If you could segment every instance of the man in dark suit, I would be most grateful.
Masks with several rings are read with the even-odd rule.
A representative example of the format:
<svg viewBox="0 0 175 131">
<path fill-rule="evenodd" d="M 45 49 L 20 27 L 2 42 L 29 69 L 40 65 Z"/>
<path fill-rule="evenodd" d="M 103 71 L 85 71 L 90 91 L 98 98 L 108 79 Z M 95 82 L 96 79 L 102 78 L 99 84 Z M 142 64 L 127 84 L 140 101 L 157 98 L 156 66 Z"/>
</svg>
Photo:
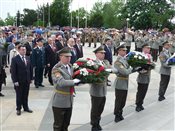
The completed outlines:
<svg viewBox="0 0 175 131">
<path fill-rule="evenodd" d="M 70 63 L 73 64 L 76 62 L 77 58 L 77 53 L 75 47 L 74 49 L 75 42 L 73 38 L 70 38 L 68 41 L 67 45 L 71 51 L 71 55 L 72 54 Z"/>
<path fill-rule="evenodd" d="M 56 49 L 54 45 L 53 44 L 52 38 L 48 38 L 48 44 L 45 48 L 46 63 L 46 64 L 48 71 L 48 79 L 51 85 L 53 85 L 52 76 L 51 78 L 51 73 L 53 66 L 57 63 L 56 58 L 56 52 L 55 54 Z"/>
<path fill-rule="evenodd" d="M 112 65 L 112 60 L 113 62 L 112 55 L 111 45 L 112 43 L 111 38 L 108 38 L 108 36 L 105 40 L 104 49 L 106 53 L 105 54 L 105 59 L 109 61 L 110 65 Z"/>
<path fill-rule="evenodd" d="M 26 46 L 26 56 L 30 56 L 32 54 L 32 50 L 33 46 L 32 48 L 33 44 L 33 41 L 32 43 L 33 39 L 33 36 L 32 35 L 28 35 L 27 37 L 27 41 L 23 44 Z"/>
<path fill-rule="evenodd" d="M 80 38 L 77 38 L 76 41 L 76 45 L 75 43 L 74 47 L 77 53 L 77 59 L 84 57 L 83 56 L 83 47 L 82 47 Z"/>
<path fill-rule="evenodd" d="M 18 47 L 19 53 L 20 54 L 16 56 L 12 59 L 11 68 L 11 77 L 14 84 L 15 92 L 16 90 L 16 103 L 17 109 L 16 107 L 17 113 L 17 115 L 21 115 L 21 109 L 23 105 L 24 112 L 25 111 L 30 113 L 34 112 L 33 111 L 29 109 L 28 104 L 28 97 L 30 84 L 32 81 L 33 76 L 32 72 L 32 68 L 29 57 L 27 57 L 25 56 L 26 52 L 26 47 L 21 45 Z"/>
<path fill-rule="evenodd" d="M 44 85 L 42 85 L 43 79 L 43 72 L 45 64 L 45 51 L 43 47 L 43 43 L 42 40 L 44 39 L 40 38 L 35 42 L 37 43 L 37 47 L 33 49 L 32 54 L 32 62 L 35 73 L 35 77 L 34 82 L 36 88 L 40 87 L 38 86 L 44 87 Z"/>
</svg>

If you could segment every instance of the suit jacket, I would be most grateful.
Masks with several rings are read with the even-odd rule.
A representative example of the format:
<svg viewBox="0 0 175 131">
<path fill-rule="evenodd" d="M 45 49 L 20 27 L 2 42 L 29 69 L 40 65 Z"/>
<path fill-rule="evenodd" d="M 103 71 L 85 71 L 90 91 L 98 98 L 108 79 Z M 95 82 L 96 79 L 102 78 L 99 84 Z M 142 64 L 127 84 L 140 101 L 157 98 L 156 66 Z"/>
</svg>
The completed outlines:
<svg viewBox="0 0 175 131">
<path fill-rule="evenodd" d="M 105 54 L 105 59 L 108 60 L 111 65 L 112 65 L 112 50 L 105 45 L 104 46 L 104 50 L 106 51 Z"/>
<path fill-rule="evenodd" d="M 59 40 L 56 40 L 55 42 L 56 50 L 58 51 L 65 47 L 66 46 L 63 46 Z"/>
<path fill-rule="evenodd" d="M 80 44 L 79 47 L 78 46 L 77 44 L 74 45 L 74 47 L 77 53 L 77 59 L 82 58 L 83 57 L 83 47 Z M 80 47 L 80 48 L 79 48 Z"/>
<path fill-rule="evenodd" d="M 52 68 L 56 63 L 56 55 L 55 51 L 53 51 L 50 45 L 47 45 L 45 48 L 45 55 L 46 61 L 46 65 L 49 64 L 51 65 Z"/>
<path fill-rule="evenodd" d="M 12 58 L 11 69 L 11 76 L 13 83 L 18 82 L 20 83 L 18 84 L 22 83 L 26 83 L 27 82 L 29 84 L 33 78 L 32 70 L 31 61 L 30 63 L 30 58 L 26 56 L 26 61 L 27 65 L 25 65 L 25 64 L 21 58 L 20 55 L 18 55 Z"/>
<path fill-rule="evenodd" d="M 115 67 L 118 71 L 117 75 L 116 73 L 117 76 L 114 83 L 115 88 L 119 90 L 128 90 L 129 73 L 130 75 L 132 72 L 132 70 L 129 66 L 126 60 L 122 57 L 118 55 L 116 60 L 114 64 L 114 69 Z"/>
<path fill-rule="evenodd" d="M 33 49 L 32 52 L 32 63 L 33 67 L 37 67 L 35 66 L 40 67 L 44 67 L 45 65 L 45 50 L 42 46 L 42 50 L 39 49 L 39 47 L 37 47 Z"/>
<path fill-rule="evenodd" d="M 163 50 L 162 52 L 161 50 L 159 57 L 161 63 L 160 72 L 159 70 L 160 74 L 169 75 L 171 75 L 171 67 L 167 65 L 166 60 L 167 62 L 167 59 L 171 56 L 169 51 L 168 51 L 164 49 Z"/>
<path fill-rule="evenodd" d="M 102 83 L 94 83 L 90 85 L 90 95 L 93 96 L 98 97 L 102 97 L 106 96 L 107 92 L 107 77 L 106 80 Z M 109 64 L 110 65 L 108 61 L 106 60 L 103 61 L 104 65 L 103 65 L 105 68 L 109 68 Z M 100 64 L 100 61 L 98 60 L 95 61 L 97 62 L 95 63 Z"/>
<path fill-rule="evenodd" d="M 72 88 L 74 88 L 74 83 L 72 79 L 73 71 L 73 69 L 71 65 L 69 64 L 70 69 L 71 71 L 71 75 L 65 67 L 60 61 L 59 63 L 58 63 L 53 67 L 52 72 L 52 77 L 55 89 L 55 93 L 53 99 L 52 106 L 55 107 L 64 108 L 68 108 L 72 107 L 73 103 L 73 94 L 70 93 Z M 61 92 L 67 93 L 69 94 L 64 94 Z M 60 92 L 57 92 L 58 91 Z"/>
</svg>

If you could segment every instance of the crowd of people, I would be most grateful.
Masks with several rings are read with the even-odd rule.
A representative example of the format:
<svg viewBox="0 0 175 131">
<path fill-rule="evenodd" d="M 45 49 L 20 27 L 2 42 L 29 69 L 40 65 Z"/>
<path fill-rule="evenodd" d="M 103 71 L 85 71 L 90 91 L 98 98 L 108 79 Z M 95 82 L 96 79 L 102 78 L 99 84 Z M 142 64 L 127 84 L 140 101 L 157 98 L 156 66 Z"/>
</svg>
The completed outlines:
<svg viewBox="0 0 175 131">
<path fill-rule="evenodd" d="M 54 131 L 67 131 L 69 126 L 72 112 L 73 100 L 73 96 L 75 91 L 74 86 L 82 82 L 78 79 L 73 79 L 73 69 L 72 65 L 80 58 L 84 57 L 84 51 L 86 51 L 86 43 L 90 48 L 93 43 L 94 45 L 94 53 L 96 57 L 95 62 L 104 66 L 107 72 L 113 73 L 117 76 L 114 83 L 115 89 L 115 107 L 114 112 L 115 118 L 114 122 L 118 122 L 124 119 L 122 113 L 126 102 L 128 87 L 129 76 L 131 73 L 138 72 L 137 83 L 138 85 L 136 97 L 136 111 L 139 112 L 145 109 L 143 105 L 150 81 L 151 73 L 151 69 L 135 68 L 130 67 L 125 57 L 127 53 L 129 53 L 133 44 L 134 44 L 135 50 L 140 52 L 153 62 L 157 62 L 158 56 L 161 64 L 160 70 L 161 78 L 159 88 L 159 95 L 158 100 L 161 101 L 165 99 L 165 94 L 170 78 L 172 68 L 167 65 L 166 61 L 175 51 L 175 36 L 169 32 L 160 32 L 153 30 L 144 31 L 142 30 L 133 30 L 129 29 L 123 30 L 112 29 L 106 30 L 90 28 L 75 30 L 46 30 L 39 28 L 24 31 L 20 28 L 14 27 L 6 28 L 0 31 L 0 97 L 5 96 L 1 92 L 2 86 L 6 78 L 5 68 L 9 68 L 16 93 L 16 105 L 17 115 L 21 115 L 21 110 L 23 106 L 24 111 L 31 113 L 33 112 L 28 105 L 28 93 L 33 79 L 35 88 L 39 88 L 44 87 L 43 82 L 43 77 L 48 78 L 48 82 L 55 87 L 55 93 L 52 106 L 54 117 L 54 122 L 53 127 Z M 98 131 L 103 129 L 100 125 L 101 115 L 104 109 L 106 98 L 107 86 L 111 86 L 111 81 L 107 79 L 102 83 L 94 83 L 90 84 L 91 108 L 91 119 L 92 131 Z M 98 41 L 102 45 L 96 49 Z M 113 61 L 113 55 L 117 56 L 116 61 Z"/>
</svg>

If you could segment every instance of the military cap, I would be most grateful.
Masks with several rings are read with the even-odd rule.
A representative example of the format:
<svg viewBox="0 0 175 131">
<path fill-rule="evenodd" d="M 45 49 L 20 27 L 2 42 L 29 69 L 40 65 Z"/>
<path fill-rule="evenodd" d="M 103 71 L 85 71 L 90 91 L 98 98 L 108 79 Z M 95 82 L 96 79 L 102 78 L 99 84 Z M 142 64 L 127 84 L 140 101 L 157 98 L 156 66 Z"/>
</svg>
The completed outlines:
<svg viewBox="0 0 175 131">
<path fill-rule="evenodd" d="M 68 56 L 72 56 L 71 51 L 69 47 L 64 47 L 64 48 L 58 51 L 57 52 L 57 53 L 60 57 L 60 55 Z"/>
<path fill-rule="evenodd" d="M 116 48 L 115 52 L 119 51 L 121 49 L 127 50 L 126 46 L 124 45 L 126 44 L 122 44 L 120 45 Z"/>
<path fill-rule="evenodd" d="M 163 47 L 165 44 L 170 44 L 168 43 L 170 42 L 166 41 L 162 43 Z"/>
<path fill-rule="evenodd" d="M 40 38 L 36 40 L 36 42 L 40 42 L 41 41 L 42 43 L 43 39 L 44 38 Z"/>
<path fill-rule="evenodd" d="M 143 43 L 142 48 L 147 47 L 151 48 L 150 47 L 150 45 L 148 44 L 144 44 Z"/>
<path fill-rule="evenodd" d="M 95 53 L 100 52 L 105 53 L 107 51 L 105 51 L 103 46 L 101 46 L 99 47 L 93 51 Z"/>
</svg>

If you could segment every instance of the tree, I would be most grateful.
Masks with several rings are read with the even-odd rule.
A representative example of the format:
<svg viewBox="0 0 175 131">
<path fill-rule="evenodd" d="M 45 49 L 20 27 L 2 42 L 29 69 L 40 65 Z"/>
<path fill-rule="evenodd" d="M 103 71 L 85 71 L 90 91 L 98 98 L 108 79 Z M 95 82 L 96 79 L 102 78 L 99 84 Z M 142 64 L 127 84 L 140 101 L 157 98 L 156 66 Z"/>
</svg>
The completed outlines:
<svg viewBox="0 0 175 131">
<path fill-rule="evenodd" d="M 15 17 L 11 16 L 10 13 L 7 13 L 7 18 L 5 20 L 6 25 L 14 25 L 15 21 Z"/>
<path fill-rule="evenodd" d="M 66 26 L 69 25 L 69 20 L 70 16 L 69 9 L 70 0 L 54 0 L 54 1 L 51 5 L 50 11 L 51 13 L 50 12 L 51 16 L 51 21 L 52 25 Z"/>
<path fill-rule="evenodd" d="M 72 23 L 74 27 L 77 27 L 78 23 L 78 16 L 79 18 L 79 27 L 82 27 L 80 28 L 85 27 L 86 16 L 88 16 L 88 12 L 83 8 L 79 8 L 78 10 L 70 12 L 72 13 Z"/>
<path fill-rule="evenodd" d="M 37 12 L 36 11 L 31 9 L 26 9 L 26 8 L 22 11 L 25 13 L 21 16 L 23 17 L 21 23 L 23 24 L 21 25 L 29 26 L 33 25 L 33 23 L 37 21 Z"/>
<path fill-rule="evenodd" d="M 126 20 L 128 18 L 130 19 L 129 22 L 130 25 L 135 27 L 136 29 L 140 29 L 157 28 L 162 28 L 169 23 L 169 19 L 172 19 L 174 12 L 174 11 L 171 5 L 165 0 L 128 0 L 125 6 L 122 11 L 123 12 L 122 14 L 123 20 Z"/>
<path fill-rule="evenodd" d="M 94 27 L 102 27 L 104 25 L 103 18 L 103 10 L 104 4 L 101 2 L 96 2 L 93 7 L 90 13 L 90 15 L 89 26 Z"/>
<path fill-rule="evenodd" d="M 3 19 L 0 18 L 0 26 L 4 26 L 5 25 L 5 21 L 4 23 Z"/>
</svg>

